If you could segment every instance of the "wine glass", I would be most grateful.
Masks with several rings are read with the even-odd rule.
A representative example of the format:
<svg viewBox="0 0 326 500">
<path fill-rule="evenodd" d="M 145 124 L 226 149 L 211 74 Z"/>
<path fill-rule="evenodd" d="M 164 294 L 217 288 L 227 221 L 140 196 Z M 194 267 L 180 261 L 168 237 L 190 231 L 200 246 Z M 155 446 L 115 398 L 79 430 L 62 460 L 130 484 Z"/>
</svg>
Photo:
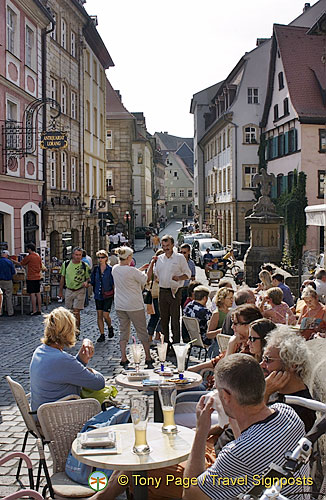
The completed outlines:
<svg viewBox="0 0 326 500">
<path fill-rule="evenodd" d="M 131 345 L 131 349 L 134 363 L 135 364 L 135 368 L 137 373 L 139 372 L 139 368 L 141 360 L 142 349 L 142 345 L 140 344 L 135 344 L 135 343 Z"/>
<path fill-rule="evenodd" d="M 178 344 L 173 344 L 173 348 L 175 352 L 177 360 L 177 367 L 179 375 L 179 379 L 182 380 L 184 377 L 183 372 L 184 374 L 185 368 L 185 363 L 187 354 L 190 347 L 190 343 L 186 344 L 176 343 Z"/>
<path fill-rule="evenodd" d="M 161 372 L 164 372 L 164 363 L 166 359 L 166 355 L 167 351 L 168 343 L 164 342 L 157 345 L 157 349 L 159 360 L 161 364 Z"/>
</svg>

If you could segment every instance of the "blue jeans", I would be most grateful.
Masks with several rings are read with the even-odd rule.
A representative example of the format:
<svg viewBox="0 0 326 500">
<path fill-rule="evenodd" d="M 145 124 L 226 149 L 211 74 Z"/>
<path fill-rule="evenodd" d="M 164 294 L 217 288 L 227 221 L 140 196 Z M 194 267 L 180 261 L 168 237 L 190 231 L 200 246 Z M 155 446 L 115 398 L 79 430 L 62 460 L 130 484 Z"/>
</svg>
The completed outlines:
<svg viewBox="0 0 326 500">
<path fill-rule="evenodd" d="M 150 315 L 150 319 L 148 323 L 147 328 L 148 334 L 152 336 L 155 332 L 161 332 L 160 317 L 160 315 L 158 303 L 158 298 L 153 298 L 153 303 L 155 314 Z"/>
</svg>

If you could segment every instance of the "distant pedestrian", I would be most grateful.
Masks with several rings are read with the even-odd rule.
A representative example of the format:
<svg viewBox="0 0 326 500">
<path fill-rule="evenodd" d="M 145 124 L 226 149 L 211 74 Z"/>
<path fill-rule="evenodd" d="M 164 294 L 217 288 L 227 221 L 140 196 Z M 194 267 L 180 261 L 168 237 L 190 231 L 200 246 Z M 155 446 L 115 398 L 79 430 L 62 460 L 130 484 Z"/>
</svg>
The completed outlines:
<svg viewBox="0 0 326 500">
<path fill-rule="evenodd" d="M 146 230 L 145 234 L 146 246 L 147 247 L 149 248 L 151 245 L 151 232 L 150 230 Z"/>
<path fill-rule="evenodd" d="M 104 326 L 104 320 L 108 327 L 108 337 L 113 339 L 114 333 L 110 313 L 114 297 L 114 283 L 112 275 L 112 268 L 108 263 L 108 253 L 104 250 L 99 250 L 96 254 L 99 263 L 93 268 L 90 281 L 93 287 L 97 313 L 97 322 L 101 336 L 97 340 L 97 342 L 101 342 L 105 341 Z"/>
<path fill-rule="evenodd" d="M 157 252 L 158 249 L 160 244 L 160 239 L 158 235 L 156 234 L 155 233 L 152 237 L 152 244 L 154 252 Z"/>
<path fill-rule="evenodd" d="M 61 277 L 58 297 L 63 297 L 63 291 L 64 285 L 66 285 L 65 298 L 65 306 L 69 309 L 71 309 L 76 319 L 77 328 L 80 329 L 80 311 L 84 309 L 84 305 L 86 292 L 86 288 L 88 287 L 90 279 L 90 267 L 84 262 L 82 262 L 82 249 L 79 247 L 75 247 L 72 252 L 72 259 L 64 262 L 63 263 L 60 270 Z"/>
<path fill-rule="evenodd" d="M 3 292 L 6 300 L 6 304 L 7 312 L 8 316 L 13 316 L 14 312 L 12 299 L 13 287 L 13 277 L 16 273 L 14 265 L 9 259 L 9 250 L 3 250 L 1 254 L 0 261 L 0 288 Z M 0 305 L 0 314 L 2 314 L 1 307 Z"/>
<path fill-rule="evenodd" d="M 93 266 L 92 259 L 91 257 L 87 255 L 86 250 L 83 249 L 82 254 L 82 262 L 84 262 L 88 265 L 91 270 Z M 86 288 L 85 302 L 84 306 L 87 307 L 89 303 L 89 288 Z"/>
<path fill-rule="evenodd" d="M 34 243 L 29 243 L 26 247 L 28 254 L 19 264 L 23 266 L 27 266 L 27 278 L 26 282 L 27 286 L 27 293 L 29 293 L 31 297 L 32 309 L 31 315 L 41 315 L 42 303 L 41 295 L 40 290 L 40 285 L 42 265 L 42 261 L 40 255 L 36 251 L 36 247 Z"/>
</svg>

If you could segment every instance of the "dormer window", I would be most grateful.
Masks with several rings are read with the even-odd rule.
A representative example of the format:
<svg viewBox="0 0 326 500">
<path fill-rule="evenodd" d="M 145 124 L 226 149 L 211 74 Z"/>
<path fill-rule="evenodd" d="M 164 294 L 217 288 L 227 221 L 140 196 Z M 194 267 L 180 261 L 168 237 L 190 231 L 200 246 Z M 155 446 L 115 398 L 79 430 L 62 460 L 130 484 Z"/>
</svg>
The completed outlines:
<svg viewBox="0 0 326 500">
<path fill-rule="evenodd" d="M 283 89 L 284 87 L 284 81 L 283 72 L 279 72 L 278 75 L 279 90 Z"/>
</svg>

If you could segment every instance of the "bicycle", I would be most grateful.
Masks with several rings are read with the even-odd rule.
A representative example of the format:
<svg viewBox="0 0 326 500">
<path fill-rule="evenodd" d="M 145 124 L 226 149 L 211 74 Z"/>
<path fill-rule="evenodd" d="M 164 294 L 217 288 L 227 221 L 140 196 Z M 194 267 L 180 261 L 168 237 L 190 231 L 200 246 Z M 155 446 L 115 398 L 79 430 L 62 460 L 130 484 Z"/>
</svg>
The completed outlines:
<svg viewBox="0 0 326 500">
<path fill-rule="evenodd" d="M 270 488 L 265 489 L 265 482 L 261 481 L 259 485 L 255 485 L 243 494 L 238 495 L 237 499 L 248 500 L 292 500 L 280 494 L 282 486 L 282 481 L 287 480 L 292 477 L 294 473 L 298 471 L 302 465 L 308 463 L 312 452 L 313 445 L 318 439 L 322 435 L 326 433 L 326 404 L 317 401 L 295 396 L 284 396 L 285 403 L 299 405 L 317 411 L 323 412 L 324 416 L 317 420 L 312 428 L 304 437 L 300 439 L 295 449 L 291 452 L 285 452 L 286 461 L 282 468 L 272 463 L 263 477 L 264 479 L 269 478 L 273 480 L 278 479 L 277 483 Z M 319 494 L 326 494 L 326 490 L 322 491 L 326 486 L 326 480 L 325 478 Z"/>
</svg>

